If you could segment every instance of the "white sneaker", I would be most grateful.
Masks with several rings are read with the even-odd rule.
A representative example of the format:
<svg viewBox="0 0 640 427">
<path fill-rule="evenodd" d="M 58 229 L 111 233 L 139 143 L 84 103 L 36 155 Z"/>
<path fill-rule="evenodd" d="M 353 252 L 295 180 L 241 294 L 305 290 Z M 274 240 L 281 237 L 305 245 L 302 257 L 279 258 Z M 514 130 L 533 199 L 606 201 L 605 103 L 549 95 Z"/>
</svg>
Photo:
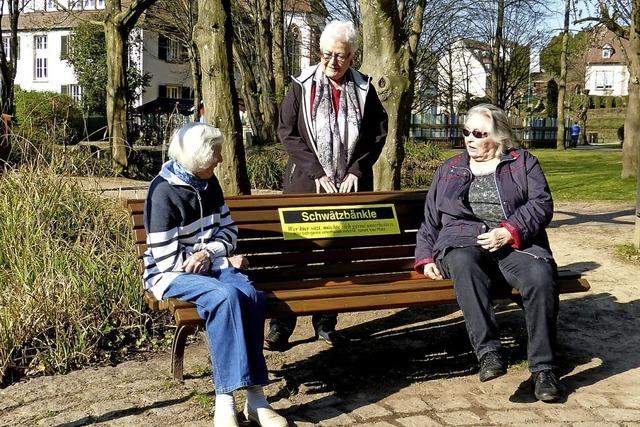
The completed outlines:
<svg viewBox="0 0 640 427">
<path fill-rule="evenodd" d="M 259 408 L 256 410 L 249 408 L 245 402 L 244 413 L 247 420 L 258 423 L 262 427 L 288 427 L 288 422 L 285 417 L 279 415 L 276 411 L 269 407 L 263 408 Z"/>
<path fill-rule="evenodd" d="M 215 411 L 213 423 L 214 427 L 239 427 L 239 424 L 236 415 L 227 413 L 219 414 Z"/>
</svg>

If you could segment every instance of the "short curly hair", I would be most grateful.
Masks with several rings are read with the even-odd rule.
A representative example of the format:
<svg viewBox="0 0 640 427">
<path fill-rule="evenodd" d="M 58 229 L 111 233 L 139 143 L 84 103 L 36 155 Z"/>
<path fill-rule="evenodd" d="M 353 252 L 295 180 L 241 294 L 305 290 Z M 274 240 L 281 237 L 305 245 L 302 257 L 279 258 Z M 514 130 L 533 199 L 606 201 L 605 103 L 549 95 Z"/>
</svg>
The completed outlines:
<svg viewBox="0 0 640 427">
<path fill-rule="evenodd" d="M 341 41 L 348 44 L 352 53 L 356 52 L 358 48 L 359 36 L 357 31 L 353 23 L 349 21 L 343 21 L 335 20 L 326 25 L 320 37 L 320 46 L 323 46 L 328 40 Z"/>
<path fill-rule="evenodd" d="M 169 157 L 177 162 L 194 175 L 210 166 L 213 160 L 213 149 L 214 145 L 223 143 L 223 137 L 221 131 L 217 128 L 208 124 L 199 122 L 191 122 L 174 131 L 171 137 L 168 152 Z"/>
</svg>

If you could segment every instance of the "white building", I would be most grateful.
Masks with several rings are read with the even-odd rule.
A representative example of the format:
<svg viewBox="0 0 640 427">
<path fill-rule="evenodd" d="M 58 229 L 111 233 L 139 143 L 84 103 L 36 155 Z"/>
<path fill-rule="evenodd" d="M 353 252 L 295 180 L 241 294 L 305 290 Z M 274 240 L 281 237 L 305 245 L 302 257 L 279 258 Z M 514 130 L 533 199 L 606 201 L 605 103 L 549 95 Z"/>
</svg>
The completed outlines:
<svg viewBox="0 0 640 427">
<path fill-rule="evenodd" d="M 105 9 L 105 0 L 69 0 L 70 12 L 58 10 L 55 0 L 23 0 L 24 8 L 19 18 L 16 84 L 24 90 L 47 91 L 67 93 L 77 100 L 81 100 L 82 90 L 76 79 L 73 68 L 64 58 L 69 46 L 69 38 L 75 26 L 82 21 L 91 19 Z M 193 98 L 190 67 L 184 46 L 148 30 L 136 29 L 130 39 L 130 63 L 136 66 L 140 71 L 151 75 L 151 82 L 135 104 L 142 105 L 159 98 Z M 322 25 L 327 14 L 322 2 L 317 0 L 287 0 L 285 5 L 286 59 L 289 74 L 296 74 L 302 69 L 317 61 L 318 43 Z M 1 28 L 9 29 L 7 5 L 5 1 Z M 10 57 L 9 38 L 6 31 L 3 35 L 4 48 Z"/>
<path fill-rule="evenodd" d="M 594 37 L 595 39 L 587 52 L 586 56 L 585 89 L 588 89 L 590 95 L 609 96 L 623 96 L 628 95 L 629 73 L 623 50 L 624 45 L 628 45 L 628 41 L 622 39 L 622 46 L 619 38 L 613 33 L 605 28 L 600 28 Z"/>
<path fill-rule="evenodd" d="M 69 39 L 75 26 L 84 20 L 92 19 L 98 13 L 104 10 L 104 0 L 71 0 L 68 5 L 74 11 L 68 12 L 57 10 L 55 0 L 27 0 L 18 22 L 17 70 L 15 83 L 24 90 L 47 91 L 67 93 L 77 100 L 81 99 L 82 89 L 78 84 L 73 68 L 64 58 L 69 47 Z M 171 42 L 154 32 L 138 29 L 132 33 L 130 41 L 130 63 L 136 66 L 140 71 L 151 75 L 151 81 L 136 103 L 138 105 L 154 100 L 158 97 L 187 98 L 192 97 L 189 64 L 181 44 Z M 9 56 L 13 54 L 9 48 L 9 37 L 6 32 L 2 34 L 4 47 Z M 8 13 L 5 2 L 5 9 L 3 13 L 2 28 L 8 28 Z"/>
<path fill-rule="evenodd" d="M 286 52 L 286 65 L 288 74 L 296 76 L 303 69 L 318 62 L 319 60 L 319 40 L 324 24 L 325 19 L 328 14 L 322 1 L 316 0 L 286 0 L 284 6 L 285 10 Z"/>
<path fill-rule="evenodd" d="M 449 113 L 457 112 L 457 106 L 461 101 L 475 97 L 486 97 L 490 82 L 491 53 L 490 46 L 485 43 L 468 39 L 461 39 L 454 42 L 439 59 L 438 66 L 438 83 L 439 89 L 442 94 L 441 109 L 446 110 L 451 97 L 453 102 L 454 111 Z"/>
</svg>

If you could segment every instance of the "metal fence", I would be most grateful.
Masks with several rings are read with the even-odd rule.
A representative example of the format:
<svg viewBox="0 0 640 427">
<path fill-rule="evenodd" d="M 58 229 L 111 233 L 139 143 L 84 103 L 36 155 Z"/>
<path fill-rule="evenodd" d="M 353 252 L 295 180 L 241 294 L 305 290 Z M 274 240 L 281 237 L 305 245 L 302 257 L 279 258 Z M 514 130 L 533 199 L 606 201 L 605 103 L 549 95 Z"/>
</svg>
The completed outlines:
<svg viewBox="0 0 640 427">
<path fill-rule="evenodd" d="M 463 136 L 462 131 L 466 116 L 462 115 L 426 114 L 412 114 L 410 133 L 411 138 L 433 142 L 441 146 L 457 148 L 463 146 Z M 557 126 L 557 118 L 510 117 L 511 126 L 517 141 L 526 148 L 543 148 L 556 146 Z M 569 135 L 571 122 L 567 120 L 565 126 L 566 132 L 566 140 L 570 139 Z"/>
</svg>

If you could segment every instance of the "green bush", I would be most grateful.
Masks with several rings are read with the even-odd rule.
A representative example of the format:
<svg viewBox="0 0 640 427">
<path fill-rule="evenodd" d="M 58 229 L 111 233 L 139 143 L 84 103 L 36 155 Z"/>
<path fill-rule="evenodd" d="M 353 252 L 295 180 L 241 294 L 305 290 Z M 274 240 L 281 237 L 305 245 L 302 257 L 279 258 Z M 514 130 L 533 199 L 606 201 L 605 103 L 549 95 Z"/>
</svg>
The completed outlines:
<svg viewBox="0 0 640 427">
<path fill-rule="evenodd" d="M 616 97 L 610 96 L 605 96 L 604 98 L 603 96 L 604 104 L 604 108 L 613 108 L 614 104 L 614 98 Z"/>
<path fill-rule="evenodd" d="M 594 107 L 592 108 L 598 109 L 602 107 L 602 100 L 601 96 L 595 95 L 593 97 L 593 103 Z"/>
<path fill-rule="evenodd" d="M 259 189 L 282 190 L 283 186 L 283 178 L 287 160 L 287 156 L 283 148 L 279 145 L 274 144 L 253 148 L 247 151 L 246 160 L 247 166 L 247 170 L 252 188 Z"/>
<path fill-rule="evenodd" d="M 82 130 L 82 114 L 75 101 L 67 95 L 51 92 L 43 92 L 15 90 L 15 113 L 17 125 L 14 129 L 14 133 L 18 133 L 23 138 L 30 141 L 36 146 L 42 146 L 54 144 L 68 144 L 76 142 Z"/>
<path fill-rule="evenodd" d="M 404 189 L 425 189 L 429 187 L 433 176 L 437 168 L 443 161 L 443 155 L 442 148 L 436 144 L 432 143 L 425 143 L 413 140 L 411 140 L 405 144 L 405 158 L 402 165 L 401 176 L 401 187 Z"/>
<path fill-rule="evenodd" d="M 128 214 L 120 203 L 88 192 L 50 172 L 25 167 L 19 170 L 8 170 L 0 178 L 0 240 L 7 246 L 0 253 L 0 386 L 16 379 L 26 372 L 50 374 L 64 372 L 92 362 L 110 360 L 144 341 L 145 323 L 150 317 L 144 314 L 136 257 L 132 250 Z"/>
</svg>

